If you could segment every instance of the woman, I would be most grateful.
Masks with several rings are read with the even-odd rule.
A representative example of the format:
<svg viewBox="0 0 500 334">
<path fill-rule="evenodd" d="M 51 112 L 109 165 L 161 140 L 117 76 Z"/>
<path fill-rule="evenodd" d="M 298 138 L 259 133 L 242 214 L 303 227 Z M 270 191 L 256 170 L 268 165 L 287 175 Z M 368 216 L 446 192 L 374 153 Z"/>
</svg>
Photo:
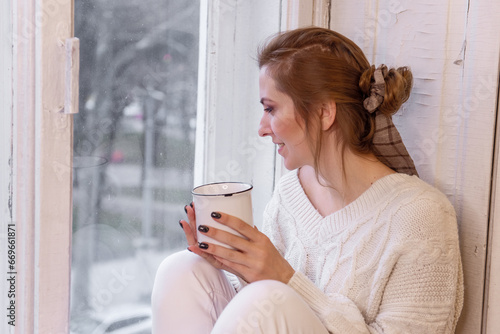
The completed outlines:
<svg viewBox="0 0 500 334">
<path fill-rule="evenodd" d="M 180 221 L 189 245 L 188 250 L 167 258 L 159 268 L 152 297 L 154 333 L 453 333 L 463 304 L 463 282 L 455 211 L 445 196 L 418 178 L 412 162 L 390 118 L 410 96 L 412 76 L 408 68 L 389 69 L 371 66 L 359 48 L 347 38 L 330 30 L 312 27 L 295 30 L 276 35 L 259 53 L 260 95 L 264 110 L 258 135 L 271 137 L 290 172 L 283 177 L 264 213 L 263 233 L 222 212 L 213 212 L 212 218 L 240 232 L 246 238 L 240 238 L 216 229 L 198 225 L 198 231 L 235 248 L 231 249 L 196 241 L 196 218 L 193 207 L 186 206 L 188 221 Z"/>
</svg>

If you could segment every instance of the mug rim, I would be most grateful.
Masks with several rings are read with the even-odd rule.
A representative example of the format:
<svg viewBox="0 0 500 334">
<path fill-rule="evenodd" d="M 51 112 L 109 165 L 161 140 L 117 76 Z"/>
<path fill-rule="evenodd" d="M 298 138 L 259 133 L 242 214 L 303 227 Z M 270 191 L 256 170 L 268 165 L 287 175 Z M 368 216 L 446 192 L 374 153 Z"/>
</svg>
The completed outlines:
<svg viewBox="0 0 500 334">
<path fill-rule="evenodd" d="M 197 186 L 192 189 L 191 194 L 194 196 L 220 196 L 229 197 L 236 194 L 240 194 L 249 191 L 253 189 L 253 185 L 249 183 L 245 182 L 236 182 L 230 181 L 228 182 L 213 182 L 204 184 Z M 220 184 L 238 184 L 247 186 L 247 188 L 243 190 L 234 192 L 232 192 L 225 194 L 204 194 L 196 193 L 195 191 L 200 188 L 213 185 L 218 185 Z"/>
</svg>

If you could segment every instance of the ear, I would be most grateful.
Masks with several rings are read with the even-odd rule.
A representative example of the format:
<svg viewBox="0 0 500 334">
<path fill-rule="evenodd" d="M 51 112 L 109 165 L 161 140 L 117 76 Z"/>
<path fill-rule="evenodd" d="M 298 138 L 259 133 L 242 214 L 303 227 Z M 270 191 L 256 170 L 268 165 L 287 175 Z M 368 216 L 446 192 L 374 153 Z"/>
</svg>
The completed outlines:
<svg viewBox="0 0 500 334">
<path fill-rule="evenodd" d="M 336 118 L 336 104 L 333 100 L 323 104 L 321 108 L 321 116 L 322 131 L 326 131 L 330 129 L 334 123 Z"/>
</svg>

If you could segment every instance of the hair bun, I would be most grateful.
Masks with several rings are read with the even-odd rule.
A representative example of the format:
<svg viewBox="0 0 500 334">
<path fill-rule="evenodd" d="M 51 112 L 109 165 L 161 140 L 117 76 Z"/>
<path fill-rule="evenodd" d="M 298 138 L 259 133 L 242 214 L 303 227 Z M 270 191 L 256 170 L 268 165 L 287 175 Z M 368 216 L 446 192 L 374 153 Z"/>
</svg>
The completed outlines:
<svg viewBox="0 0 500 334">
<path fill-rule="evenodd" d="M 359 86 L 365 97 L 369 96 L 371 93 L 371 85 L 373 81 L 374 83 L 374 79 L 373 75 L 375 71 L 375 67 L 376 66 L 372 65 L 364 71 L 360 77 Z"/>
<path fill-rule="evenodd" d="M 400 67 L 396 69 L 393 68 L 389 69 L 385 65 L 381 65 L 378 69 L 380 69 L 384 78 L 385 84 L 385 89 L 382 102 L 377 109 L 382 113 L 389 116 L 397 112 L 403 103 L 408 100 L 412 86 L 413 78 L 411 71 L 408 67 Z M 364 98 L 368 98 L 372 93 L 372 88 L 375 83 L 374 73 L 377 70 L 373 64 L 363 72 L 360 78 L 359 86 L 364 95 Z"/>
</svg>

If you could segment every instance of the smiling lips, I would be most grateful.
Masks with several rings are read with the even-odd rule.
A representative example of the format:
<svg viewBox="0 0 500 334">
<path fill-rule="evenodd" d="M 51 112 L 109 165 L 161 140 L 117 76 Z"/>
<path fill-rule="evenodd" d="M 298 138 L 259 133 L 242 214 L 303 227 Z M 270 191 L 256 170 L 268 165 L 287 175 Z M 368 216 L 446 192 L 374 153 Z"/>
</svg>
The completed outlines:
<svg viewBox="0 0 500 334">
<path fill-rule="evenodd" d="M 278 147 L 278 153 L 280 153 L 285 144 L 283 143 L 275 143 Z"/>
</svg>

